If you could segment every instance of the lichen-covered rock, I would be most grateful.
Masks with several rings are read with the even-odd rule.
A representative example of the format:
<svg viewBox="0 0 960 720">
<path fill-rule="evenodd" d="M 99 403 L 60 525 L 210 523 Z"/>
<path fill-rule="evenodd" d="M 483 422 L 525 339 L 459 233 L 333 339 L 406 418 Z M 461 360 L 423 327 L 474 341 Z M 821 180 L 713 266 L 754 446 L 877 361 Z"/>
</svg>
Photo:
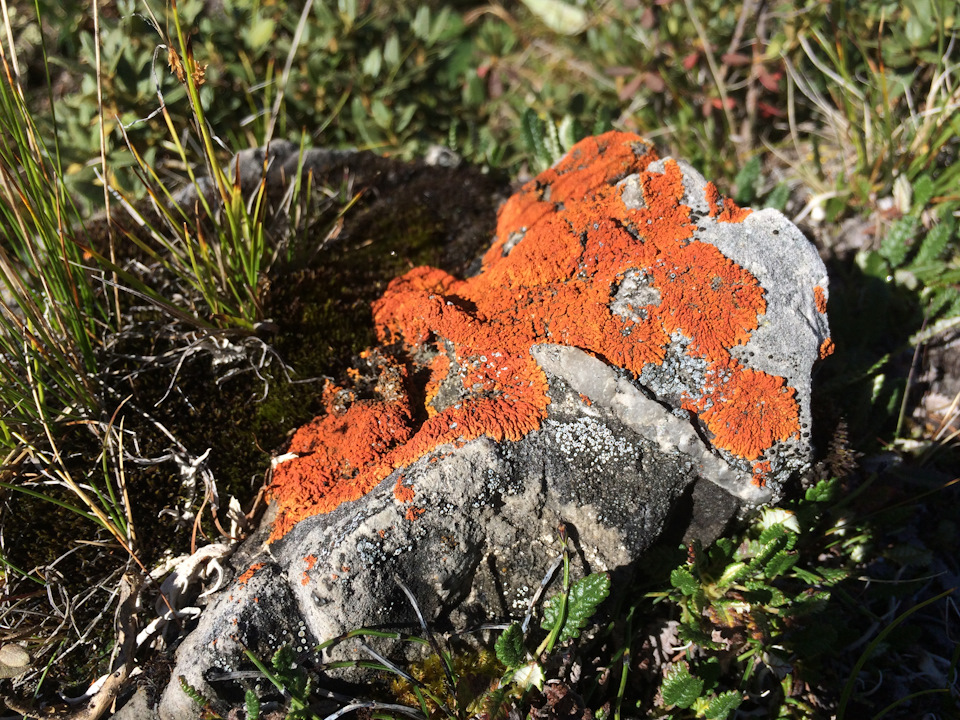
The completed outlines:
<svg viewBox="0 0 960 720">
<path fill-rule="evenodd" d="M 410 585 L 428 617 L 486 618 L 519 612 L 558 550 L 555 528 L 563 522 L 577 538 L 582 573 L 628 567 L 659 537 L 681 498 L 690 493 L 716 508 L 777 500 L 784 483 L 809 466 L 810 368 L 831 347 L 825 314 L 827 272 L 801 233 L 778 212 L 741 210 L 684 163 L 658 157 L 650 145 L 632 134 L 610 133 L 581 142 L 558 164 L 522 187 L 500 210 L 496 236 L 477 274 L 463 280 L 431 267 L 416 268 L 392 282 L 372 308 L 381 345 L 366 352 L 351 387 L 328 386 L 323 394 L 327 412 L 296 432 L 287 455 L 278 460 L 270 490 L 275 512 L 271 525 L 249 541 L 240 579 L 213 604 L 180 649 L 175 673 L 209 694 L 220 688 L 213 675 L 239 665 L 244 645 L 265 654 L 284 641 L 306 646 L 359 626 L 413 620 L 394 579 Z M 165 717 L 183 717 L 190 701 L 171 685 L 161 706 Z"/>
</svg>

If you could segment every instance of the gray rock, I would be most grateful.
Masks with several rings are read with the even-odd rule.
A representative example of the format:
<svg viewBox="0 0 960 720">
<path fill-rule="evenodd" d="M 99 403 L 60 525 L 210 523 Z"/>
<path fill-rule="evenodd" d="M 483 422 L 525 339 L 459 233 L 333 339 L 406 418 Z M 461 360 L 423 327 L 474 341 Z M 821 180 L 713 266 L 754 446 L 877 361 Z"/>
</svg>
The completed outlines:
<svg viewBox="0 0 960 720">
<path fill-rule="evenodd" d="M 172 678 L 181 677 L 212 699 L 231 687 L 231 672 L 248 667 L 244 648 L 266 659 L 284 643 L 305 654 L 317 643 L 361 626 L 417 624 L 396 580 L 410 587 L 428 621 L 459 626 L 523 614 L 547 567 L 560 552 L 558 526 L 565 525 L 577 548 L 577 573 L 628 571 L 673 521 L 682 497 L 698 516 L 678 518 L 711 540 L 735 510 L 778 500 L 786 483 L 809 467 L 810 369 L 829 339 L 825 314 L 826 272 L 817 255 L 799 231 L 773 210 L 746 214 L 717 197 L 713 188 L 688 165 L 657 159 L 638 137 L 613 133 L 580 143 L 557 167 L 528 184 L 501 212 L 498 239 L 477 278 L 461 281 L 441 273 L 415 271 L 393 285 L 375 309 L 384 346 L 371 353 L 355 389 L 327 388 L 329 413 L 300 431 L 275 471 L 275 513 L 234 557 L 235 580 L 211 603 L 179 649 Z M 372 489 L 353 500 L 297 516 L 282 483 L 303 477 L 302 498 L 310 503 L 314 470 L 337 487 L 373 475 Z M 602 307 L 584 305 L 582 318 L 552 313 L 551 299 L 572 287 L 589 289 L 606 252 L 627 258 L 599 293 Z M 158 713 L 165 719 L 194 717 L 196 709 L 174 680 L 163 694 Z M 355 645 L 328 650 L 328 657 L 357 657 Z M 705 307 L 713 293 L 729 299 L 729 307 Z M 588 327 L 574 342 L 562 342 L 599 317 L 603 328 Z M 574 242 L 548 245 L 570 227 Z M 542 378 L 544 406 L 538 410 L 537 378 Z"/>
</svg>

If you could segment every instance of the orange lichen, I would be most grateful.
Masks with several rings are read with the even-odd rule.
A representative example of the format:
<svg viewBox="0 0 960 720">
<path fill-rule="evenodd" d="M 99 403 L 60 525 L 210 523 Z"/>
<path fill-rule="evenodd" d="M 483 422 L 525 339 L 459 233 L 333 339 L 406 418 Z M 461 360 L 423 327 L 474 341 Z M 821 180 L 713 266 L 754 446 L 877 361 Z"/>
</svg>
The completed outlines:
<svg viewBox="0 0 960 720">
<path fill-rule="evenodd" d="M 246 585 L 249 580 L 252 579 L 256 572 L 264 567 L 264 563 L 254 563 L 241 575 L 236 579 L 236 584 L 241 586 Z"/>
<path fill-rule="evenodd" d="M 709 215 L 715 218 L 718 222 L 737 223 L 742 222 L 752 211 L 748 208 L 741 208 L 728 198 L 721 199 L 719 192 L 714 183 L 708 182 L 705 187 L 705 192 L 706 198 L 709 208 Z"/>
<path fill-rule="evenodd" d="M 761 488 L 765 487 L 768 475 L 771 471 L 771 463 L 768 461 L 754 463 L 752 475 L 752 483 L 756 486 Z"/>
<path fill-rule="evenodd" d="M 420 507 L 411 507 L 406 511 L 405 516 L 406 520 L 410 521 L 414 521 L 420 517 L 425 511 L 425 509 Z"/>
<path fill-rule="evenodd" d="M 312 570 L 315 565 L 317 561 L 317 557 L 312 554 L 304 557 L 304 561 L 306 566 L 306 571 Z"/>
<path fill-rule="evenodd" d="M 816 309 L 819 313 L 824 314 L 827 312 L 827 302 L 825 292 L 821 286 L 818 285 L 814 287 L 814 296 Z"/>
<path fill-rule="evenodd" d="M 404 485 L 403 482 L 403 476 L 399 476 L 394 489 L 394 496 L 398 502 L 404 504 L 412 502 L 415 496 L 415 492 L 412 486 Z"/>
<path fill-rule="evenodd" d="M 713 435 L 713 444 L 749 460 L 754 460 L 775 442 L 793 436 L 800 431 L 794 388 L 787 387 L 783 378 L 740 366 L 734 360 L 713 363 L 707 373 L 708 379 L 699 398 L 684 402 L 684 408 L 695 410 Z"/>
<path fill-rule="evenodd" d="M 828 337 L 821 344 L 819 350 L 819 357 L 821 360 L 833 354 L 835 350 L 835 345 L 832 339 Z"/>
<path fill-rule="evenodd" d="M 658 157 L 639 136 L 613 132 L 578 143 L 561 162 L 522 187 L 500 210 L 495 241 L 484 257 L 481 273 L 464 281 L 436 268 L 417 268 L 394 280 L 372 308 L 379 341 L 407 352 L 410 369 L 373 351 L 364 356 L 381 373 L 375 399 L 358 399 L 336 387 L 324 393 L 328 413 L 298 431 L 289 450 L 300 457 L 277 466 L 270 492 L 280 508 L 272 537 L 280 537 L 301 518 L 331 510 L 366 493 L 397 468 L 406 467 L 447 443 L 458 445 L 480 437 L 516 441 L 540 427 L 550 401 L 546 376 L 529 352 L 533 344 L 554 343 L 577 347 L 638 375 L 648 363 L 660 364 L 675 332 L 689 339 L 686 352 L 706 361 L 708 381 L 701 394 L 685 399 L 684 407 L 697 413 L 713 437 L 713 445 L 752 461 L 773 444 L 800 431 L 794 391 L 781 378 L 744 367 L 730 355 L 731 348 L 746 343 L 767 307 L 755 276 L 726 258 L 714 245 L 696 240 L 679 165 L 668 159 L 661 173 L 645 169 Z M 629 272 L 656 290 L 660 300 L 634 309 L 632 318 L 611 311 L 612 300 Z M 711 215 L 724 222 L 740 222 L 750 212 L 721 200 L 714 186 L 707 184 Z M 627 207 L 617 182 L 635 174 L 643 197 L 639 207 Z M 409 378 L 429 376 L 421 391 L 402 392 Z M 401 501 L 408 489 L 398 481 L 394 496 Z"/>
</svg>

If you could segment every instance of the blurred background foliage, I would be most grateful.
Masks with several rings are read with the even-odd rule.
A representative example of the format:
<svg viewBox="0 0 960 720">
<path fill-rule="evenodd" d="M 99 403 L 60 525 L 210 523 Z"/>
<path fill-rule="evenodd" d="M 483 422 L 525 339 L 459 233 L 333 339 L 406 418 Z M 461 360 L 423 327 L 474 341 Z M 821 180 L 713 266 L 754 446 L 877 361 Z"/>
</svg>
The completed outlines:
<svg viewBox="0 0 960 720">
<path fill-rule="evenodd" d="M 750 158 L 776 148 L 808 185 L 831 194 L 826 213 L 834 218 L 892 192 L 896 177 L 932 179 L 934 196 L 955 199 L 958 119 L 931 118 L 927 111 L 957 104 L 956 81 L 946 70 L 955 62 L 953 44 L 960 9 L 951 0 L 912 0 L 908 2 L 724 2 L 720 0 L 545 2 L 470 3 L 315 1 L 293 54 L 274 136 L 297 138 L 304 133 L 315 146 L 372 148 L 407 158 L 422 154 L 431 143 L 447 144 L 470 161 L 518 171 L 526 156 L 521 119 L 528 108 L 545 118 L 568 118 L 578 136 L 612 125 L 652 137 L 675 154 L 689 158 L 705 175 L 730 182 Z M 263 0 L 185 0 L 178 8 L 186 27 L 192 27 L 195 54 L 207 73 L 202 95 L 211 124 L 230 151 L 262 144 L 304 4 Z M 132 164 L 115 125 L 122 124 L 146 160 L 161 165 L 169 158 L 157 110 L 159 89 L 179 128 L 189 128 L 190 117 L 183 90 L 168 68 L 165 44 L 169 29 L 163 6 L 122 0 L 101 4 L 101 46 L 105 102 L 111 139 L 110 164 L 122 187 L 137 188 L 122 170 Z M 28 3 L 17 3 L 16 42 L 39 108 L 52 100 L 73 191 L 93 202 L 99 195 L 92 166 L 99 153 L 93 23 L 88 2 L 37 0 L 54 81 L 50 95 L 45 87 L 40 33 Z M 552 19 L 557 8 L 575 9 L 572 17 Z"/>
</svg>

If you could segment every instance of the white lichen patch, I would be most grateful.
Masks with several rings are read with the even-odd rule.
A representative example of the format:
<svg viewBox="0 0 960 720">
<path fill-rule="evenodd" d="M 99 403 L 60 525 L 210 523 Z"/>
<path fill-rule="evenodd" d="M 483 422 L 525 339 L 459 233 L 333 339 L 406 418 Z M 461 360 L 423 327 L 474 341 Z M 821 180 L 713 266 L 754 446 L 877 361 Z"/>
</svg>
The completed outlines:
<svg viewBox="0 0 960 720">
<path fill-rule="evenodd" d="M 633 463 L 639 452 L 635 445 L 622 437 L 617 437 L 606 424 L 591 417 L 582 417 L 568 423 L 549 419 L 545 425 L 552 429 L 554 439 L 561 453 L 568 462 L 576 463 L 579 468 L 594 471 L 619 468 L 623 463 Z"/>
</svg>

